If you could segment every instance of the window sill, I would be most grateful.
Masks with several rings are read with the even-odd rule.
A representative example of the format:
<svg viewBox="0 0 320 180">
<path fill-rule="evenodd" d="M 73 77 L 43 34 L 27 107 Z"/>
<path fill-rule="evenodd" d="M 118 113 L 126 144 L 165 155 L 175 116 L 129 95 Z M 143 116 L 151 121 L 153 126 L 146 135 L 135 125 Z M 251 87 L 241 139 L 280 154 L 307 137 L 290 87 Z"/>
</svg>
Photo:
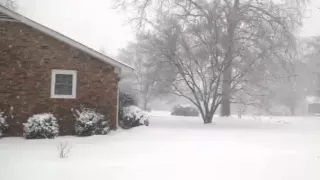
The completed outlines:
<svg viewBox="0 0 320 180">
<path fill-rule="evenodd" d="M 75 99 L 77 98 L 73 95 L 51 95 L 51 98 L 54 99 Z"/>
</svg>

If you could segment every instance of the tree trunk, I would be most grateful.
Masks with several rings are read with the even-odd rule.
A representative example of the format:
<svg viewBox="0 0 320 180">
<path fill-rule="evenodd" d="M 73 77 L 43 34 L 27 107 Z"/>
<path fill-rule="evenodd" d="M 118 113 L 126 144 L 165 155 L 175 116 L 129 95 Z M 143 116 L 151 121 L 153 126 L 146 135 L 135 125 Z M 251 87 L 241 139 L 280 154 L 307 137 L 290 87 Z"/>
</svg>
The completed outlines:
<svg viewBox="0 0 320 180">
<path fill-rule="evenodd" d="M 145 99 L 143 103 L 143 110 L 147 111 L 147 109 L 148 103 L 146 99 Z"/>
<path fill-rule="evenodd" d="M 206 124 L 211 124 L 212 123 L 212 119 L 211 121 L 209 120 L 207 120 L 203 123 Z"/>
<path fill-rule="evenodd" d="M 202 116 L 204 123 L 205 124 L 211 124 L 212 123 L 213 115 L 215 113 L 209 113 L 205 114 L 204 116 Z"/>
<path fill-rule="evenodd" d="M 224 65 L 226 66 L 223 72 L 222 95 L 221 110 L 221 116 L 230 116 L 231 114 L 231 104 L 230 106 L 231 90 L 232 70 L 233 49 L 234 43 L 233 41 L 236 27 L 237 27 L 237 15 L 239 10 L 239 6 L 240 0 L 234 0 L 234 6 L 230 16 L 228 20 L 229 21 L 228 30 L 227 28 L 228 34 L 228 39 L 229 43 L 228 50 L 226 56 L 224 60 Z"/>
<path fill-rule="evenodd" d="M 223 73 L 223 77 L 222 92 L 223 92 L 221 104 L 221 116 L 230 116 L 231 114 L 231 107 L 230 103 L 231 91 L 231 73 L 232 73 L 231 69 L 231 65 L 230 64 L 227 68 Z"/>
<path fill-rule="evenodd" d="M 290 109 L 292 117 L 293 116 L 295 115 L 295 107 L 291 107 Z"/>
</svg>

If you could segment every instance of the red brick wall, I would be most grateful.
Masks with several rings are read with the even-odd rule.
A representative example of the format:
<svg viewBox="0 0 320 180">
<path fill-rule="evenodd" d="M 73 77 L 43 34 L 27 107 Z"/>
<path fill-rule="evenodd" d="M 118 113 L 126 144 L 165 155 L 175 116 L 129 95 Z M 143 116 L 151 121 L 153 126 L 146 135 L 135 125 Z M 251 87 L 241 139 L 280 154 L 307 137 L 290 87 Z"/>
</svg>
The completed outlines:
<svg viewBox="0 0 320 180">
<path fill-rule="evenodd" d="M 39 113 L 51 112 L 58 118 L 60 126 L 60 131 L 62 135 L 74 133 L 74 117 L 71 111 L 72 108 L 77 109 L 82 105 L 96 109 L 110 118 L 115 126 L 116 122 L 117 106 L 117 87 L 119 79 L 117 75 L 114 71 L 114 67 L 98 60 L 70 46 L 24 24 L 13 22 L 0 22 L 0 111 L 4 111 L 8 117 L 7 121 L 10 126 L 7 132 L 8 135 L 22 135 L 23 129 L 22 123 L 26 122 L 27 118 L 34 114 Z M 77 95 L 76 99 L 54 99 L 50 98 L 52 69 L 77 70 Z"/>
</svg>

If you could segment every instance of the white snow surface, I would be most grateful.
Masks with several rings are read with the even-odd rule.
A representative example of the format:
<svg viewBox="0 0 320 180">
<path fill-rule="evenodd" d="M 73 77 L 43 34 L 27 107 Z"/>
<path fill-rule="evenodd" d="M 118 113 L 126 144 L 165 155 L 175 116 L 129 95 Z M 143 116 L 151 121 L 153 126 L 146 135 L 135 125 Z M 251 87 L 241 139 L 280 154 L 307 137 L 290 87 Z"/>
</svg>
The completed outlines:
<svg viewBox="0 0 320 180">
<path fill-rule="evenodd" d="M 0 179 L 7 180 L 75 180 L 101 179 L 114 180 L 247 180 L 320 180 L 320 118 L 314 117 L 245 117 L 241 120 L 234 118 L 223 118 L 215 117 L 214 124 L 204 125 L 199 118 L 193 118 L 169 116 L 165 113 L 158 112 L 151 115 L 149 127 L 142 126 L 128 130 L 119 130 L 104 136 L 78 137 L 70 136 L 41 140 L 26 140 L 22 138 L 6 138 L 0 139 Z M 58 159 L 57 144 L 67 141 L 72 148 L 67 159 Z"/>
</svg>

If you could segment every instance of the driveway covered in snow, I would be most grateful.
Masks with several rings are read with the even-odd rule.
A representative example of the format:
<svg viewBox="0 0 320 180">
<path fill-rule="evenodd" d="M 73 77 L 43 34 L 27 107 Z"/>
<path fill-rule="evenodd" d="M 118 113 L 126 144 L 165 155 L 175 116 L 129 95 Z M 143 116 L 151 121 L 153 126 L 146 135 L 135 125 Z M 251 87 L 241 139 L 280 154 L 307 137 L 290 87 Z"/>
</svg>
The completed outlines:
<svg viewBox="0 0 320 180">
<path fill-rule="evenodd" d="M 96 179 L 119 180 L 162 180 L 166 179 L 183 180 L 205 179 L 210 180 L 320 180 L 320 118 L 313 117 L 287 117 L 259 118 L 245 117 L 243 121 L 235 118 L 215 118 L 215 124 L 209 125 L 203 125 L 200 119 L 194 118 L 164 116 L 158 114 L 151 118 L 151 123 L 149 127 L 141 127 L 129 130 L 114 132 L 107 136 L 81 137 L 59 137 L 53 140 L 25 140 L 21 138 L 4 138 L 0 140 L 0 179 L 7 180 L 81 180 Z M 58 159 L 57 145 L 62 141 L 67 141 L 72 148 L 67 159 Z"/>
</svg>

